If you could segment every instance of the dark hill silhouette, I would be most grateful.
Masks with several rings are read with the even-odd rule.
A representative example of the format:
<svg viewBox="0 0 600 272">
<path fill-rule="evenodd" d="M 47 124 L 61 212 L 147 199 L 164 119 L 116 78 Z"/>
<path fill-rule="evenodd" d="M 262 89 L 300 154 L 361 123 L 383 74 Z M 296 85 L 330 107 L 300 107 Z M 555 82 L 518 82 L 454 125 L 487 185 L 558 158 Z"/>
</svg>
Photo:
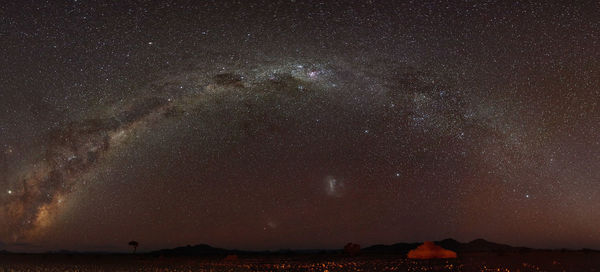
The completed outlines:
<svg viewBox="0 0 600 272">
<path fill-rule="evenodd" d="M 152 255 L 177 256 L 197 256 L 202 255 L 206 256 L 217 255 L 222 255 L 235 254 L 240 253 L 240 251 L 234 250 L 229 250 L 220 248 L 216 248 L 209 245 L 203 244 L 193 246 L 189 245 L 181 247 L 177 247 L 172 249 L 164 249 L 148 253 Z"/>
<path fill-rule="evenodd" d="M 464 243 L 462 248 L 460 248 L 461 251 L 466 252 L 466 251 L 473 252 L 477 251 L 478 252 L 501 251 L 512 251 L 521 249 L 523 248 L 513 247 L 508 245 L 495 243 L 487 241 L 483 239 L 477 239 L 465 244 Z"/>
<path fill-rule="evenodd" d="M 363 252 L 384 253 L 407 253 L 408 251 L 417 247 L 423 243 L 395 243 L 397 244 L 387 245 L 381 245 L 381 244 L 368 247 L 363 249 Z"/>
<path fill-rule="evenodd" d="M 464 244 L 456 240 L 449 238 L 450 239 L 445 239 L 440 241 L 434 242 L 436 244 L 446 249 L 451 250 L 456 252 L 460 252 L 461 251 Z"/>
</svg>

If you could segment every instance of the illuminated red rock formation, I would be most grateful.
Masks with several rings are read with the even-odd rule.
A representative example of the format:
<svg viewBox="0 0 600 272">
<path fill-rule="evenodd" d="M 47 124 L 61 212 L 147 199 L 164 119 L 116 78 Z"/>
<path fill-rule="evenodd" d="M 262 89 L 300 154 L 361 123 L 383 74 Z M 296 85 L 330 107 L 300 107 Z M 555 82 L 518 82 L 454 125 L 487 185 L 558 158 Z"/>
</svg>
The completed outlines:
<svg viewBox="0 0 600 272">
<path fill-rule="evenodd" d="M 423 244 L 419 246 L 415 249 L 409 251 L 407 257 L 411 259 L 426 259 L 447 258 L 457 258 L 456 252 L 449 250 L 447 250 L 439 246 L 434 244 L 433 242 L 428 241 Z"/>
</svg>

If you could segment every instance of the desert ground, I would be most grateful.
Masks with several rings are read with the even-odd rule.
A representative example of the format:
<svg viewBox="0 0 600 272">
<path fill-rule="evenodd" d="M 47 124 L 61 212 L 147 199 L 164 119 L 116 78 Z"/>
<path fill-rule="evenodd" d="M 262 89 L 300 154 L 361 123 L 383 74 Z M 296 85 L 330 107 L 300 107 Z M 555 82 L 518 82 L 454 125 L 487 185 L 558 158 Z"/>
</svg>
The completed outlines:
<svg viewBox="0 0 600 272">
<path fill-rule="evenodd" d="M 600 253 L 594 252 L 581 252 L 542 251 L 525 253 L 473 253 L 463 254 L 456 259 L 440 260 L 412 260 L 399 255 L 360 255 L 352 257 L 341 255 L 320 255 L 316 254 L 287 256 L 237 256 L 233 258 L 215 257 L 172 257 L 141 255 L 113 254 L 84 255 L 72 254 L 12 254 L 0 255 L 0 271 L 59 271 L 63 272 L 70 271 L 210 271 L 214 272 L 229 271 L 331 271 L 489 271 L 600 271 Z"/>
</svg>

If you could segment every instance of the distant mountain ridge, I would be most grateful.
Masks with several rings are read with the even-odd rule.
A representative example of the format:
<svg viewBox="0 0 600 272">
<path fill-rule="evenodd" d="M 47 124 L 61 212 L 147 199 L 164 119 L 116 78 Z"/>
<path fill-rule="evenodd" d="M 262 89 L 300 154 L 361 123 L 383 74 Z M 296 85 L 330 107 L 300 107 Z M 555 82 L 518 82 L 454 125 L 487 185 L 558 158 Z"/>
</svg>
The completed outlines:
<svg viewBox="0 0 600 272">
<path fill-rule="evenodd" d="M 147 254 L 156 255 L 163 255 L 170 256 L 168 255 L 184 256 L 207 255 L 220 255 L 233 254 L 240 251 L 234 250 L 230 250 L 219 248 L 213 247 L 209 245 L 205 244 L 200 244 L 196 245 L 190 245 L 168 249 L 163 249 L 155 251 L 150 252 Z"/>
<path fill-rule="evenodd" d="M 247 254 L 289 254 L 298 253 L 317 252 L 317 250 L 310 251 L 302 250 L 257 251 L 253 251 L 231 250 L 213 247 L 205 244 L 199 244 L 199 245 L 179 247 L 171 249 L 164 249 L 151 252 L 147 254 L 158 255 L 170 255 L 185 256 L 208 255 Z M 515 247 L 508 245 L 491 242 L 481 239 L 477 239 L 466 243 L 462 243 L 453 239 L 445 239 L 443 240 L 434 242 L 435 244 L 458 253 L 471 252 L 514 252 L 531 250 L 530 248 L 522 247 Z M 416 248 L 423 243 L 416 242 L 414 243 L 398 243 L 390 245 L 375 245 L 362 249 L 361 252 L 366 253 L 390 253 L 405 254 L 409 251 Z M 341 250 L 326 250 L 320 252 L 341 252 Z"/>
<path fill-rule="evenodd" d="M 167 249 L 162 249 L 138 254 L 144 255 L 167 256 L 223 256 L 235 254 L 236 255 L 277 255 L 281 254 L 285 255 L 292 254 L 339 254 L 343 252 L 342 248 L 338 249 L 323 250 L 319 249 L 307 250 L 299 250 L 285 249 L 270 251 L 250 251 L 218 248 L 205 244 L 197 244 L 178 247 Z M 526 247 L 516 247 L 504 244 L 495 243 L 482 239 L 476 239 L 469 242 L 463 243 L 453 239 L 446 239 L 438 241 L 434 241 L 435 244 L 444 248 L 458 253 L 479 252 L 510 253 L 508 252 L 524 252 L 544 249 L 534 249 Z M 360 249 L 360 252 L 366 254 L 405 254 L 423 244 L 422 242 L 416 242 L 412 243 L 397 243 L 389 245 L 379 244 Z M 47 252 L 44 254 L 121 254 L 123 253 L 100 252 L 90 252 L 61 250 Z M 600 252 L 592 249 L 570 250 L 562 249 L 565 251 Z M 20 253 L 7 251 L 0 248 L 0 254 L 18 254 Z"/>
<path fill-rule="evenodd" d="M 272 251 L 250 251 L 231 249 L 233 250 L 214 247 L 206 244 L 199 244 L 197 245 L 190 245 L 168 249 L 163 249 L 145 253 L 150 255 L 171 256 L 218 256 L 235 254 L 236 255 L 256 255 L 267 254 L 265 255 L 274 254 L 301 254 L 324 253 L 341 252 L 341 250 L 322 250 L 318 249 L 312 250 L 299 250 L 283 249 Z"/>
<path fill-rule="evenodd" d="M 524 251 L 531 250 L 531 248 L 523 247 L 515 247 L 508 245 L 491 242 L 481 239 L 476 239 L 470 242 L 462 243 L 453 239 L 446 239 L 439 241 L 434 241 L 435 244 L 458 253 L 469 252 L 505 252 Z M 390 245 L 376 245 L 365 248 L 362 250 L 363 252 L 390 253 L 405 253 L 413 249 L 422 244 L 423 243 L 398 243 Z"/>
</svg>

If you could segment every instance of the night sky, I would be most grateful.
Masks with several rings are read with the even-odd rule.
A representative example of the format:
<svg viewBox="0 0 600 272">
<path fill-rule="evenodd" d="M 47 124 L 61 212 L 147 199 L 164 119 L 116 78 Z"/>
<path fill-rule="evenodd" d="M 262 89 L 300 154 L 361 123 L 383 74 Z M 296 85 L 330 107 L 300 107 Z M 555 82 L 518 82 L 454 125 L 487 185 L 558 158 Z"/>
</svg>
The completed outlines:
<svg viewBox="0 0 600 272">
<path fill-rule="evenodd" d="M 369 245 L 454 238 L 464 242 L 479 238 L 521 246 L 559 248 L 600 248 L 600 2 L 584 1 L 566 5 L 523 1 L 321 1 L 26 1 L 0 3 L 0 248 L 30 252 L 61 249 L 103 251 L 125 251 L 129 240 L 139 241 L 141 251 L 201 243 L 236 249 L 340 248 L 348 242 Z"/>
</svg>

